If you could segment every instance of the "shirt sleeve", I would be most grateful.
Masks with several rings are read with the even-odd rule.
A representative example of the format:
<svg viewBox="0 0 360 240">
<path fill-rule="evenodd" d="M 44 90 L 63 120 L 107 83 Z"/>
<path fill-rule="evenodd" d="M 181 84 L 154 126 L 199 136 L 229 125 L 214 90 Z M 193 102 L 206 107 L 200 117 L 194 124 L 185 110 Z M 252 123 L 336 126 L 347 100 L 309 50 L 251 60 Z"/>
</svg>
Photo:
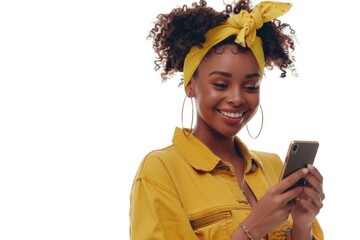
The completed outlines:
<svg viewBox="0 0 360 240">
<path fill-rule="evenodd" d="M 318 240 L 324 240 L 324 235 L 319 223 L 317 219 L 315 219 L 312 224 L 313 239 Z"/>
<path fill-rule="evenodd" d="M 181 205 L 181 202 L 175 190 L 174 186 L 171 186 L 171 179 L 160 159 L 153 156 L 149 155 L 144 160 L 138 171 L 132 187 L 130 199 L 130 240 L 146 240 L 155 239 L 159 240 L 178 239 L 198 239 L 193 231 L 188 218 L 184 210 Z"/>
</svg>

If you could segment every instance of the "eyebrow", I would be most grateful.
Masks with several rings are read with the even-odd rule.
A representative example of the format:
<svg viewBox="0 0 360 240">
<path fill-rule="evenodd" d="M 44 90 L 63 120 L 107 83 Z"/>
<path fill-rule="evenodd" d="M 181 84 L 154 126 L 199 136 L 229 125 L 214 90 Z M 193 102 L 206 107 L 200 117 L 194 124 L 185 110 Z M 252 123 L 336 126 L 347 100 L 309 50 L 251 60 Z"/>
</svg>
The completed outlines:
<svg viewBox="0 0 360 240">
<path fill-rule="evenodd" d="M 232 76 L 233 75 L 227 72 L 219 71 L 214 71 L 210 73 L 209 76 L 219 74 L 217 75 L 221 75 L 225 77 L 231 78 Z"/>
<path fill-rule="evenodd" d="M 210 73 L 209 76 L 219 74 L 217 75 L 222 75 L 222 76 L 230 78 L 232 77 L 232 74 L 227 72 L 221 71 L 214 71 Z M 247 74 L 245 78 L 249 78 L 260 77 L 260 74 L 258 73 L 253 73 L 251 74 Z"/>
</svg>

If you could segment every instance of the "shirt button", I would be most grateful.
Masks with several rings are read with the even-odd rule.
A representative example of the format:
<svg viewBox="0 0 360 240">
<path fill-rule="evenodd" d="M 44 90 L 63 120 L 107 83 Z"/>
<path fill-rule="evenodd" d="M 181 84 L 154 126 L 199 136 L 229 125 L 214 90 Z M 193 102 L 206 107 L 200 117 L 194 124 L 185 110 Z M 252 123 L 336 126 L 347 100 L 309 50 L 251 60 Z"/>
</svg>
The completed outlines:
<svg viewBox="0 0 360 240">
<path fill-rule="evenodd" d="M 253 162 L 250 170 L 250 172 L 254 173 L 256 171 L 257 167 L 258 166 L 254 163 Z"/>
<path fill-rule="evenodd" d="M 225 165 L 219 165 L 218 168 L 220 169 L 229 171 L 230 169 L 230 167 Z"/>
<path fill-rule="evenodd" d="M 287 228 L 284 230 L 285 236 L 289 236 L 290 235 L 292 230 L 291 229 L 289 226 L 288 228 Z"/>
</svg>

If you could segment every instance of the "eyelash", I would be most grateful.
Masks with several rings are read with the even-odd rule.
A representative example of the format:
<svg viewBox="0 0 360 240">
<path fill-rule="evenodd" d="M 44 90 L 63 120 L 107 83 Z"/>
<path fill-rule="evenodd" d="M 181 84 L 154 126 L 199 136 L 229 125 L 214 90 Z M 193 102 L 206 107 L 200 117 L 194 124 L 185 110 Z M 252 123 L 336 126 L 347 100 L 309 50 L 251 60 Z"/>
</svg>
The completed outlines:
<svg viewBox="0 0 360 240">
<path fill-rule="evenodd" d="M 257 91 L 258 89 L 259 91 L 259 86 L 253 86 L 249 87 L 245 87 L 245 88 L 247 92 L 251 92 L 252 93 Z"/>
<path fill-rule="evenodd" d="M 255 86 L 257 85 L 253 86 L 245 86 L 244 89 L 248 92 L 252 93 L 257 91 L 259 88 L 259 86 Z M 221 90 L 225 90 L 228 86 L 227 84 L 221 83 L 213 83 L 213 87 L 214 86 L 219 89 Z"/>
<path fill-rule="evenodd" d="M 221 89 L 225 89 L 229 86 L 227 84 L 221 83 L 213 83 L 213 87 L 214 86 L 217 88 Z"/>
</svg>

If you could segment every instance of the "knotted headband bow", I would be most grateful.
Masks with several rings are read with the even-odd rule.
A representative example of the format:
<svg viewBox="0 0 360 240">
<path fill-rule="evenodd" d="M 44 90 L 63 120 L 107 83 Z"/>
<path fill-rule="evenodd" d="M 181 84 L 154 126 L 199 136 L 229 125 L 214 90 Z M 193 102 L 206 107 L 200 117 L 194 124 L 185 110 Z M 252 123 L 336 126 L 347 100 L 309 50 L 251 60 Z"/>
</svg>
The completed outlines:
<svg viewBox="0 0 360 240">
<path fill-rule="evenodd" d="M 261 38 L 256 35 L 256 30 L 261 28 L 263 24 L 272 20 L 273 20 L 289 11 L 291 7 L 291 3 L 286 3 L 266 1 L 256 5 L 250 13 L 245 10 L 241 10 L 239 14 L 234 15 L 228 18 L 225 22 L 218 26 L 209 30 L 205 35 L 206 40 L 202 48 L 195 46 L 192 47 L 186 57 L 184 63 L 184 84 L 186 87 L 203 58 L 211 48 L 228 37 L 233 35 L 237 36 L 235 42 L 239 44 L 243 47 L 248 47 L 253 53 L 258 63 L 262 77 L 264 72 L 265 62 Z"/>
</svg>

